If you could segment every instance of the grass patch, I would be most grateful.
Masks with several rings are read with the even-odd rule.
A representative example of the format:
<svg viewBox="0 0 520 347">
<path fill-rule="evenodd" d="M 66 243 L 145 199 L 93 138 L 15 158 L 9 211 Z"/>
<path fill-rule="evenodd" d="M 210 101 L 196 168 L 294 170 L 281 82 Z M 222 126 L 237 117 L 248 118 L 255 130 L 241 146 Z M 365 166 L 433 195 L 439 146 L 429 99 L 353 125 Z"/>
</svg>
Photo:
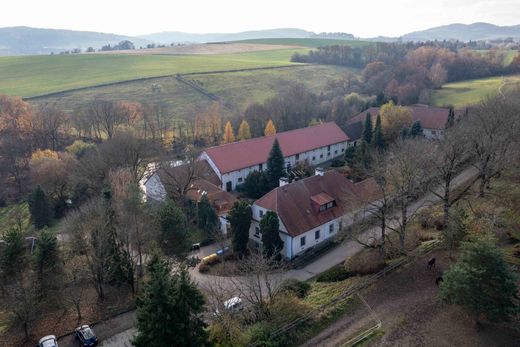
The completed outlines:
<svg viewBox="0 0 520 347">
<path fill-rule="evenodd" d="M 255 39 L 236 41 L 232 42 L 251 43 L 261 44 L 280 45 L 290 45 L 308 47 L 314 48 L 322 46 L 337 45 L 348 45 L 352 47 L 356 47 L 372 45 L 373 43 L 368 41 L 356 40 L 334 39 L 312 38 L 268 38 L 264 39 Z"/>
<path fill-rule="evenodd" d="M 118 54 L 97 54 L 30 56 L 0 57 L 0 93 L 27 97 L 79 88 L 143 78 L 188 73 L 195 73 L 224 70 L 280 66 L 290 64 L 290 58 L 296 51 L 305 52 L 305 50 L 293 49 L 277 50 L 215 55 L 140 55 Z"/>
<path fill-rule="evenodd" d="M 520 86 L 520 75 L 502 77 L 500 76 L 463 81 L 445 84 L 441 89 L 433 91 L 431 99 L 431 103 L 436 106 L 444 106 L 451 105 L 455 107 L 462 107 L 478 103 L 482 98 L 488 95 L 497 93 L 497 92 L 504 81 L 506 85 L 505 89 Z"/>
<path fill-rule="evenodd" d="M 2 334 L 6 332 L 9 328 L 10 324 L 9 323 L 9 319 L 8 314 L 4 311 L 0 311 L 0 334 Z"/>
<path fill-rule="evenodd" d="M 1 208 L 0 209 L 0 236 L 9 229 L 15 227 L 18 219 L 17 215 L 19 214 L 20 222 L 21 220 L 22 230 L 28 230 L 31 225 L 30 218 L 29 208 L 27 202 L 23 202 L 16 205 L 11 205 Z"/>
</svg>

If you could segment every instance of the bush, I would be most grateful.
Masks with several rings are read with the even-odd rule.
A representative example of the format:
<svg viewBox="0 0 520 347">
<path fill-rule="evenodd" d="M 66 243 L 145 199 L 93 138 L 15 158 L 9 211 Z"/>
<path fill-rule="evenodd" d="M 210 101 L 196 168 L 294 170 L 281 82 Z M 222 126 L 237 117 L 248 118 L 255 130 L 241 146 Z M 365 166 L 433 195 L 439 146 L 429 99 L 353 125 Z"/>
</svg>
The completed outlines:
<svg viewBox="0 0 520 347">
<path fill-rule="evenodd" d="M 383 260 L 380 255 L 378 250 L 365 250 L 361 252 L 348 258 L 345 262 L 345 271 L 353 275 L 365 275 L 375 273 L 384 268 L 385 264 Z"/>
<path fill-rule="evenodd" d="M 199 266 L 198 271 L 201 273 L 205 273 L 209 272 L 210 268 L 210 266 L 204 263 L 201 263 Z"/>
<path fill-rule="evenodd" d="M 294 293 L 297 297 L 301 299 L 305 297 L 308 293 L 311 287 L 309 283 L 300 281 L 295 279 L 286 279 L 281 285 L 281 290 L 288 293 Z"/>
<path fill-rule="evenodd" d="M 319 282 L 337 282 L 342 281 L 350 277 L 351 277 L 351 273 L 345 269 L 345 267 L 338 265 L 322 273 L 317 277 L 316 281 Z"/>
<path fill-rule="evenodd" d="M 331 167 L 341 167 L 345 165 L 345 160 L 339 159 L 333 159 L 331 163 Z"/>
</svg>

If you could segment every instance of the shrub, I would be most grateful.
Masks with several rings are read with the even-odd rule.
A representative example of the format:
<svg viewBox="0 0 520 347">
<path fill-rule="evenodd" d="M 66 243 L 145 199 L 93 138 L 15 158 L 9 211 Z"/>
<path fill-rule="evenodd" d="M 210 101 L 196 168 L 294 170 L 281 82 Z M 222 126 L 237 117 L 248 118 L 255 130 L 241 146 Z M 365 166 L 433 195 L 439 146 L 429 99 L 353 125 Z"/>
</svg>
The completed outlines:
<svg viewBox="0 0 520 347">
<path fill-rule="evenodd" d="M 274 298 L 269 304 L 270 319 L 270 323 L 275 326 L 279 326 L 285 323 L 296 319 L 306 314 L 311 310 L 311 306 L 291 293 L 281 293 Z"/>
<path fill-rule="evenodd" d="M 331 163 L 331 167 L 343 167 L 345 164 L 345 160 L 339 159 L 333 159 Z"/>
<path fill-rule="evenodd" d="M 383 260 L 380 255 L 378 250 L 365 250 L 350 257 L 345 261 L 345 271 L 353 275 L 365 275 L 375 273 L 382 269 L 385 265 Z"/>
<path fill-rule="evenodd" d="M 344 268 L 346 267 L 340 266 L 336 266 L 322 273 L 317 277 L 316 281 L 319 282 L 337 282 L 342 281 L 346 279 L 351 276 L 351 273 Z"/>
<path fill-rule="evenodd" d="M 281 290 L 285 292 L 292 293 L 294 293 L 297 297 L 301 299 L 305 297 L 308 293 L 311 287 L 309 283 L 300 281 L 295 279 L 286 279 L 281 285 Z"/>
<path fill-rule="evenodd" d="M 210 268 L 210 266 L 204 263 L 201 263 L 199 266 L 198 271 L 201 273 L 205 273 L 209 272 Z"/>
</svg>

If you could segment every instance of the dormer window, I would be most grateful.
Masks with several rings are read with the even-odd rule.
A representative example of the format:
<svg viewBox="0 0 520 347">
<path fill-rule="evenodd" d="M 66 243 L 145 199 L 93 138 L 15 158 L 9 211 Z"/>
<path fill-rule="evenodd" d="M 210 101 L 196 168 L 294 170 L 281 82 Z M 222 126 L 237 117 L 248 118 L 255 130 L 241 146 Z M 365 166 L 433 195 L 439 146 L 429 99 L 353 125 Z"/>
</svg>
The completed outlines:
<svg viewBox="0 0 520 347">
<path fill-rule="evenodd" d="M 325 193 L 321 193 L 311 197 L 311 202 L 314 207 L 316 211 L 322 212 L 332 208 L 336 206 L 335 200 L 329 195 Z"/>
</svg>

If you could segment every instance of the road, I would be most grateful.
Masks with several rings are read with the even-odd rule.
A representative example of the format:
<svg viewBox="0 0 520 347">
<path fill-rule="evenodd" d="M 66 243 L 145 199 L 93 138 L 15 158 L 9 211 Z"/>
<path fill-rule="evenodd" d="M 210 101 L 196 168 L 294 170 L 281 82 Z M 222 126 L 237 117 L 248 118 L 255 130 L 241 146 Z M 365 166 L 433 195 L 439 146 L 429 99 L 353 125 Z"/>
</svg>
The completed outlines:
<svg viewBox="0 0 520 347">
<path fill-rule="evenodd" d="M 301 281 L 305 281 L 343 262 L 348 257 L 360 252 L 364 247 L 356 241 L 351 240 L 343 243 L 302 268 L 290 270 L 279 274 L 281 280 L 286 279 L 296 279 Z M 127 347 L 132 346 L 130 342 L 135 332 L 135 310 L 116 317 L 110 320 L 98 323 L 93 327 L 100 340 L 100 346 L 109 347 Z M 235 286 L 231 277 L 223 277 L 200 274 L 196 268 L 190 270 L 190 274 L 194 282 L 203 288 L 210 286 L 216 282 L 227 287 L 230 292 L 236 292 Z M 458 188 L 466 184 L 475 178 L 478 173 L 475 168 L 471 167 L 463 171 L 452 180 L 452 189 Z M 414 203 L 410 207 L 410 212 L 414 212 L 423 207 L 439 201 L 438 197 L 431 193 L 429 193 Z M 216 251 L 221 246 L 213 244 L 202 248 L 195 255 L 201 258 Z M 73 338 L 70 336 L 59 340 L 60 347 L 70 347 L 75 346 Z M 360 239 L 367 238 L 371 235 L 378 233 L 379 229 L 376 225 L 363 232 Z"/>
</svg>

